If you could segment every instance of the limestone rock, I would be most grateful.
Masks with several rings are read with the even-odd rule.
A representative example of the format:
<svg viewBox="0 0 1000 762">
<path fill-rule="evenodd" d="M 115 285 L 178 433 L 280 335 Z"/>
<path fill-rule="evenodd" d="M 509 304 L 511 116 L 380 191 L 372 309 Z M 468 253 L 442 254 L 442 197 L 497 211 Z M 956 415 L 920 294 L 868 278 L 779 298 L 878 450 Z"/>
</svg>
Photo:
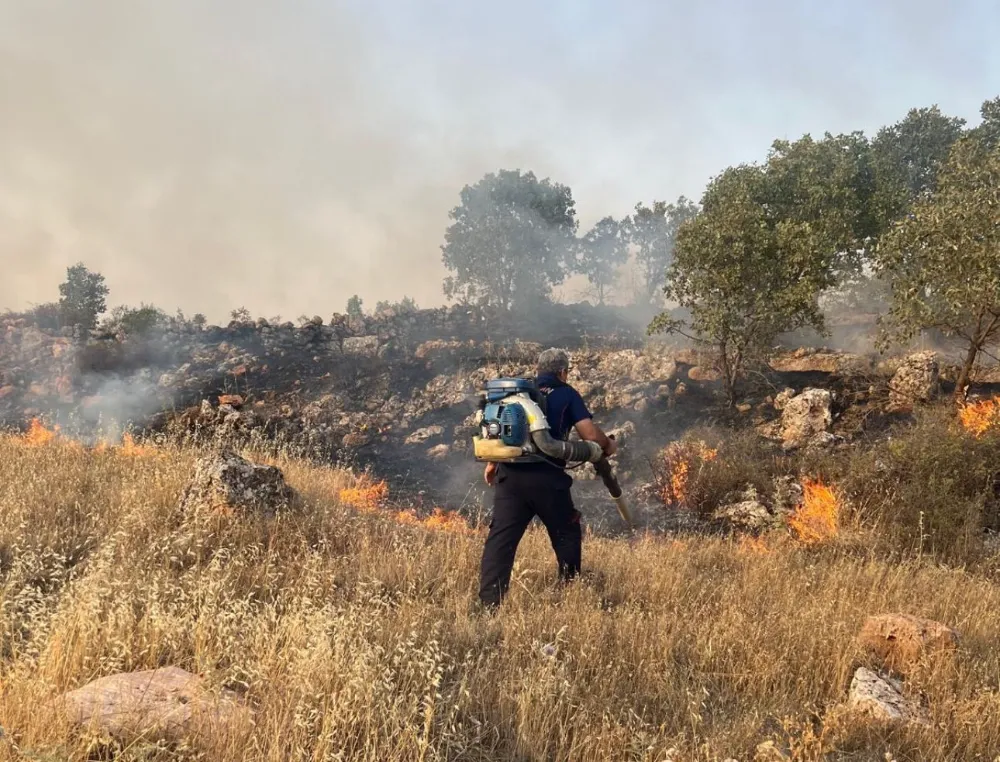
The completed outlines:
<svg viewBox="0 0 1000 762">
<path fill-rule="evenodd" d="M 736 527 L 754 531 L 760 530 L 766 527 L 773 521 L 773 517 L 769 510 L 758 499 L 750 499 L 726 505 L 715 510 L 712 515 L 713 520 L 726 522 Z"/>
<path fill-rule="evenodd" d="M 788 400 L 783 406 L 781 424 L 781 437 L 785 448 L 789 449 L 804 446 L 818 434 L 827 431 L 832 424 L 832 397 L 829 390 L 810 388 Z"/>
<path fill-rule="evenodd" d="M 718 381 L 722 378 L 722 374 L 718 371 L 710 367 L 702 366 L 694 366 L 688 370 L 688 378 L 693 381 L 706 383 Z"/>
<path fill-rule="evenodd" d="M 418 429 L 405 438 L 405 444 L 409 445 L 422 443 L 434 437 L 441 436 L 444 432 L 444 427 L 438 424 Z"/>
<path fill-rule="evenodd" d="M 240 720 L 248 711 L 232 691 L 222 691 L 220 695 L 213 695 L 201 677 L 176 667 L 166 667 L 153 670 L 116 674 L 98 679 L 62 696 L 62 705 L 71 721 L 77 725 L 94 726 L 111 735 L 131 739 L 142 737 L 147 740 L 179 741 L 184 737 L 214 730 Z"/>
<path fill-rule="evenodd" d="M 200 509 L 237 511 L 243 513 L 253 513 L 271 517 L 281 510 L 291 507 L 296 498 L 296 493 L 285 481 L 282 472 L 277 467 L 255 464 L 227 449 L 217 454 L 199 459 L 196 465 L 194 477 L 182 492 L 181 505 L 185 513 L 196 512 Z"/>
<path fill-rule="evenodd" d="M 915 403 L 929 401 L 938 395 L 939 387 L 940 369 L 934 352 L 919 352 L 909 356 L 902 361 L 890 382 L 888 412 L 910 411 Z"/>
<path fill-rule="evenodd" d="M 925 724 L 927 720 L 920 706 L 903 695 L 901 682 L 891 678 L 883 677 L 862 666 L 855 672 L 849 689 L 848 708 L 855 712 L 866 715 L 878 720 L 897 722 L 914 722 Z"/>
<path fill-rule="evenodd" d="M 933 651 L 952 650 L 957 647 L 959 640 L 958 632 L 939 622 L 904 614 L 886 614 L 867 617 L 858 638 L 863 649 L 881 660 L 886 668 L 903 673 L 915 666 L 925 654 Z"/>
</svg>

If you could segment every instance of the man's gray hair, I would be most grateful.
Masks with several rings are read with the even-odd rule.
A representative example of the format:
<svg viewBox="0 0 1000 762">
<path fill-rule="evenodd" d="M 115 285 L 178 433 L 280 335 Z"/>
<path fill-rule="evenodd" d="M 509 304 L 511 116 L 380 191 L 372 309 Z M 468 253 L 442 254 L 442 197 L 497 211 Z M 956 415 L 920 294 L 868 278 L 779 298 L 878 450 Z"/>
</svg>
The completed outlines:
<svg viewBox="0 0 1000 762">
<path fill-rule="evenodd" d="M 564 350 L 556 348 L 549 348 L 540 353 L 538 357 L 536 370 L 539 375 L 555 375 L 562 371 L 568 371 L 570 363 L 568 353 Z"/>
</svg>

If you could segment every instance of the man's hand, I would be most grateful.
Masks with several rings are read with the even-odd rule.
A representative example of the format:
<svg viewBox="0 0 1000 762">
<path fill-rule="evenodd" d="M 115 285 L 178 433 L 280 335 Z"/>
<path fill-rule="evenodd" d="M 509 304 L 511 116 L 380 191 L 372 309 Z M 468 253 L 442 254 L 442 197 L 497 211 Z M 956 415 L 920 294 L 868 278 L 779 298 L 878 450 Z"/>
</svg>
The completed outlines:
<svg viewBox="0 0 1000 762">
<path fill-rule="evenodd" d="M 608 445 L 604 448 L 604 452 L 606 457 L 612 457 L 616 453 L 618 448 L 616 440 L 612 437 L 608 437 Z"/>
<path fill-rule="evenodd" d="M 498 464 L 494 462 L 489 462 L 486 466 L 484 474 L 485 481 L 489 486 L 493 486 L 497 472 Z"/>
</svg>

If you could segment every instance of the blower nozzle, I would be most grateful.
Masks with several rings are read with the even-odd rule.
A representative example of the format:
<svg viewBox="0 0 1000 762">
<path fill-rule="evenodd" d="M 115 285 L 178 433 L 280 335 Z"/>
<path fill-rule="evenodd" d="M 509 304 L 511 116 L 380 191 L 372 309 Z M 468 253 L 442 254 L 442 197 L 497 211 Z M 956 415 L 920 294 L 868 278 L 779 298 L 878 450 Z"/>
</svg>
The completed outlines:
<svg viewBox="0 0 1000 762">
<path fill-rule="evenodd" d="M 628 523 L 630 527 L 633 525 L 632 514 L 623 494 L 623 491 L 614 473 L 610 463 L 606 457 L 605 457 L 594 463 L 595 472 L 599 475 L 612 498 L 622 519 Z"/>
</svg>

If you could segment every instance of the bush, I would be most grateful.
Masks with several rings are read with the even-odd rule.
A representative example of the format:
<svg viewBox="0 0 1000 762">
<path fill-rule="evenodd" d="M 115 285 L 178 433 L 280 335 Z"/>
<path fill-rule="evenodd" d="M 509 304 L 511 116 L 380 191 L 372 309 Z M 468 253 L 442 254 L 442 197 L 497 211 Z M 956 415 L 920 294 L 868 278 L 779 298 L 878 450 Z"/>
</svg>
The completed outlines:
<svg viewBox="0 0 1000 762">
<path fill-rule="evenodd" d="M 717 507 L 740 500 L 750 487 L 763 498 L 773 495 L 778 478 L 798 474 L 801 460 L 795 455 L 784 453 L 777 444 L 765 439 L 753 430 L 724 432 L 710 428 L 692 429 L 680 440 L 661 450 L 651 468 L 663 503 L 691 510 L 702 519 L 707 519 Z"/>
<path fill-rule="evenodd" d="M 951 405 L 918 412 L 914 424 L 896 426 L 887 438 L 853 454 L 840 484 L 844 496 L 850 500 L 860 520 L 876 529 L 883 538 L 902 548 L 941 555 L 944 559 L 959 560 L 974 557 L 982 547 L 984 529 L 998 529 L 998 489 L 1000 485 L 1000 428 L 994 426 L 987 429 L 978 437 L 965 430 L 955 416 Z"/>
</svg>

